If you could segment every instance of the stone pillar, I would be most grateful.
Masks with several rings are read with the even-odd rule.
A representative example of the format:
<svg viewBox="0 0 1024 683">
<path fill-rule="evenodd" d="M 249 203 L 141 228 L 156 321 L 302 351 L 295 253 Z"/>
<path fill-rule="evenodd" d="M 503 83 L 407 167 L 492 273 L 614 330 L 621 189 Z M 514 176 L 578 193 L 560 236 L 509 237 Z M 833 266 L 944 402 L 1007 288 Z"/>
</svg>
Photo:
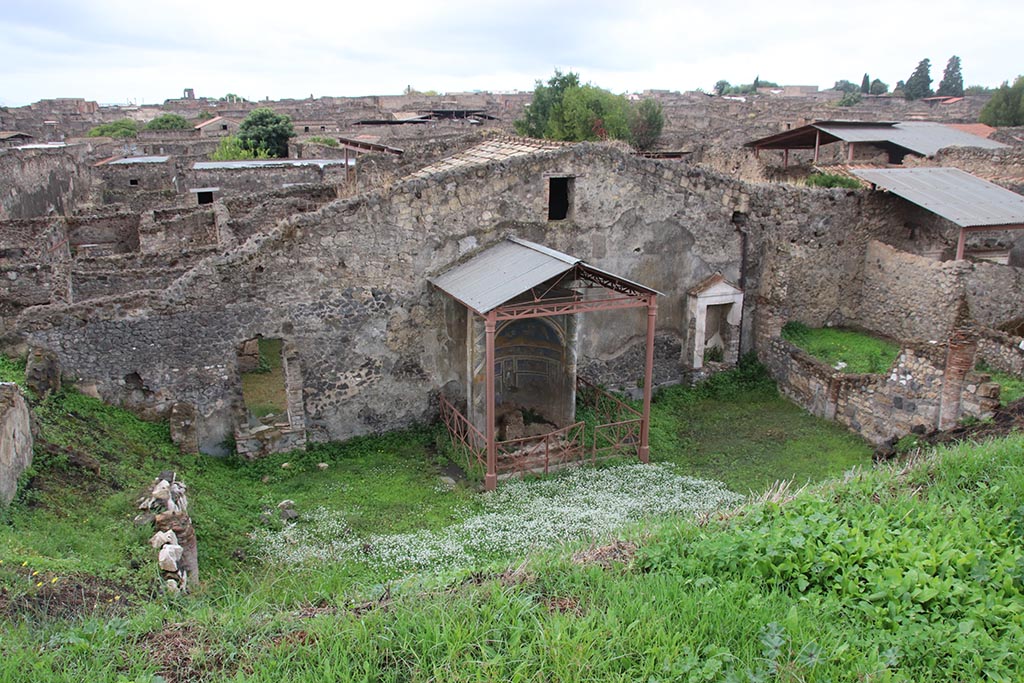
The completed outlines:
<svg viewBox="0 0 1024 683">
<path fill-rule="evenodd" d="M 183 453 L 199 454 L 198 423 L 198 415 L 195 407 L 191 404 L 183 402 L 178 402 L 172 405 L 169 417 L 170 437 Z"/>
<path fill-rule="evenodd" d="M 0 383 L 0 508 L 8 506 L 15 496 L 18 479 L 27 468 L 31 466 L 33 455 L 33 438 L 31 430 L 31 418 L 29 408 L 18 386 L 12 383 Z"/>
</svg>

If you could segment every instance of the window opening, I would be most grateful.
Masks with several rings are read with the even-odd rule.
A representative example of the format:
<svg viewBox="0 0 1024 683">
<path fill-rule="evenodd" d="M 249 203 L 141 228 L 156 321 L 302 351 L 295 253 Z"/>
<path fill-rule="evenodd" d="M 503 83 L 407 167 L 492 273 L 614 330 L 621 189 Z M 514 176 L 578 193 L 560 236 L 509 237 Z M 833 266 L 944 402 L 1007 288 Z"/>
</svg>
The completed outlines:
<svg viewBox="0 0 1024 683">
<path fill-rule="evenodd" d="M 573 178 L 567 177 L 551 177 L 549 180 L 549 195 L 548 220 L 564 220 L 569 217 L 571 198 L 573 183 Z"/>
<path fill-rule="evenodd" d="M 213 204 L 213 191 L 202 191 L 197 193 L 197 200 L 199 205 Z"/>
</svg>

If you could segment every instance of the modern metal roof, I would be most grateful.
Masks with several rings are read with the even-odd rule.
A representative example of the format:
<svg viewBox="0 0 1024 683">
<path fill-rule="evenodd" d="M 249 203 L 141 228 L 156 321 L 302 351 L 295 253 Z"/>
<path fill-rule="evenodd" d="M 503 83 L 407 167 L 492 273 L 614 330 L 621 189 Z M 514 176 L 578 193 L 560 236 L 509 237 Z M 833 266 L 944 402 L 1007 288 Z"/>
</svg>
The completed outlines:
<svg viewBox="0 0 1024 683">
<path fill-rule="evenodd" d="M 1003 144 L 945 124 L 918 121 L 895 122 L 818 121 L 795 129 L 749 142 L 743 146 L 767 149 L 813 149 L 817 139 L 822 145 L 841 140 L 856 143 L 890 143 L 924 156 L 932 156 L 944 147 L 961 146 L 994 149 L 1006 148 Z M 818 130 L 824 135 L 818 140 Z"/>
<path fill-rule="evenodd" d="M 1011 191 L 955 168 L 915 168 L 911 169 L 853 169 L 852 174 L 883 188 L 964 228 L 973 227 L 1015 225 L 1024 224 L 1024 197 Z"/>
<path fill-rule="evenodd" d="M 118 159 L 108 162 L 108 165 L 126 165 L 137 164 L 160 163 L 166 163 L 170 158 L 169 156 L 139 156 L 137 157 L 130 157 Z"/>
<path fill-rule="evenodd" d="M 535 243 L 512 236 L 428 281 L 475 312 L 482 315 L 548 281 L 569 272 L 578 266 L 628 284 L 644 292 L 657 293 L 656 291 L 586 264 L 580 259 Z"/>
<path fill-rule="evenodd" d="M 329 165 L 343 165 L 347 163 L 351 166 L 355 164 L 355 159 L 285 159 L 252 160 L 209 162 L 195 162 L 192 169 L 197 170 L 236 169 L 249 168 L 311 166 L 318 166 L 322 168 Z"/>
</svg>

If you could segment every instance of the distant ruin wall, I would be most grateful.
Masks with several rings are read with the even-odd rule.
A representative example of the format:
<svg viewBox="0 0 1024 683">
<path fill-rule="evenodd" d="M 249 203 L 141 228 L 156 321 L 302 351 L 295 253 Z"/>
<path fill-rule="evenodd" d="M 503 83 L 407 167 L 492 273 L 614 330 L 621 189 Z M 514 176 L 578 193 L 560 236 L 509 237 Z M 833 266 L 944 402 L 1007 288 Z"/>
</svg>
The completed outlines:
<svg viewBox="0 0 1024 683">
<path fill-rule="evenodd" d="M 90 189 L 91 179 L 88 166 L 84 162 L 84 151 L 73 147 L 64 148 L 21 150 L 0 150 L 0 208 L 0 221 L 14 219 L 71 214 L 79 202 L 86 198 Z"/>
</svg>

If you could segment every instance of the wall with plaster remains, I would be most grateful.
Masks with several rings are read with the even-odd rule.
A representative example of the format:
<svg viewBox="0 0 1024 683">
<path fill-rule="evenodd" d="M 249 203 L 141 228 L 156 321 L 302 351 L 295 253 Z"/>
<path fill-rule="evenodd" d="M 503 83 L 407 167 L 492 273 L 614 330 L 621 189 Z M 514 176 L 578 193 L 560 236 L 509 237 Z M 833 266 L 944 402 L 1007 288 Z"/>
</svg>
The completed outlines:
<svg viewBox="0 0 1024 683">
<path fill-rule="evenodd" d="M 33 438 L 31 428 L 31 418 L 28 406 L 17 385 L 12 383 L 0 383 L 0 433 L 3 437 L 0 441 L 0 508 L 6 507 L 14 498 L 19 477 L 31 465 L 33 456 Z"/>
</svg>

